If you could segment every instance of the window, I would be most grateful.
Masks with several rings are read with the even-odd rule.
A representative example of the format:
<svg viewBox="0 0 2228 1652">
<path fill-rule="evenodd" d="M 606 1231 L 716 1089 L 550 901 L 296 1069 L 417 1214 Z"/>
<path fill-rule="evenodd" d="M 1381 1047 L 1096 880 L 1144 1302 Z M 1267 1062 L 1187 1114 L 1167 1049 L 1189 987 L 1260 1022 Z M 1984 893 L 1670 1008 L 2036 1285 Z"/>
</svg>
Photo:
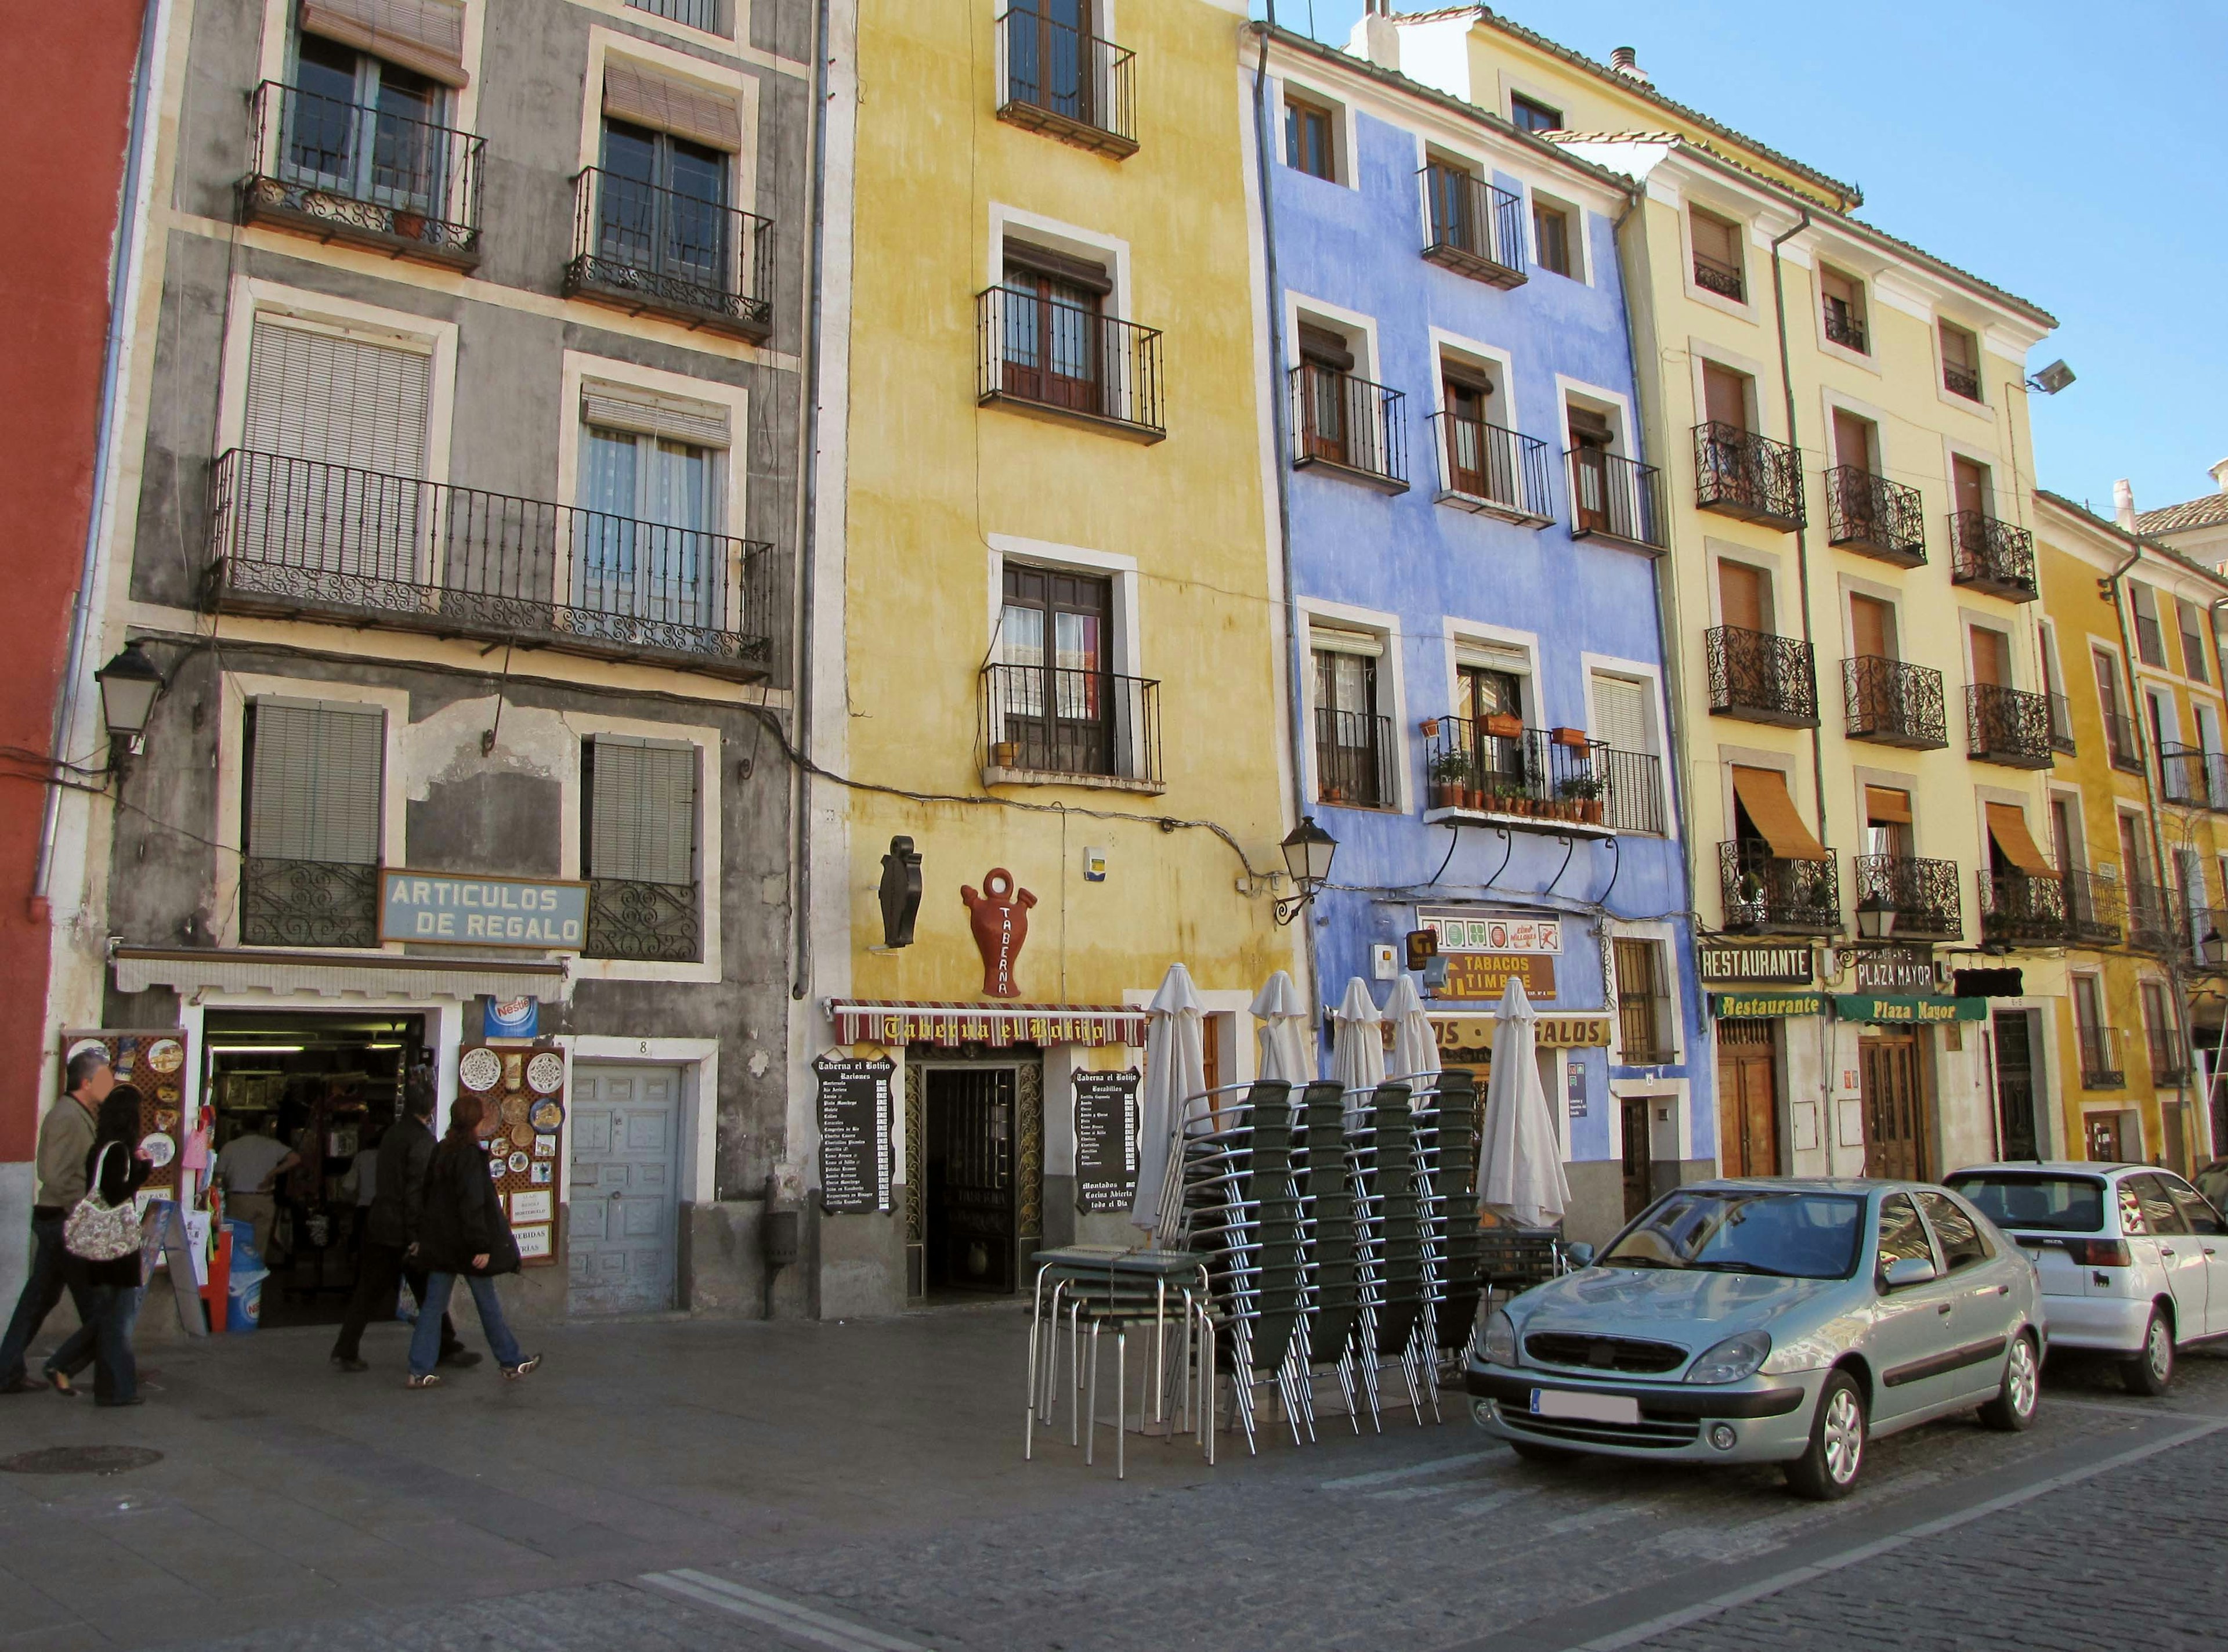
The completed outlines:
<svg viewBox="0 0 2228 1652">
<path fill-rule="evenodd" d="M 447 169 L 453 160 L 443 127 L 447 87 L 429 75 L 321 35 L 304 33 L 298 40 L 294 94 L 283 143 L 289 180 L 383 206 L 437 215 L 445 197 Z M 336 34 L 357 34 L 347 22 L 327 21 Z M 317 19 L 324 8 L 304 7 L 306 19 Z M 461 52 L 461 21 L 454 42 Z M 364 32 L 364 41 L 387 38 Z"/>
<path fill-rule="evenodd" d="M 1969 629 L 1971 656 L 1971 682 L 2000 688 L 2011 687 L 2010 644 L 2007 634 L 1976 624 Z"/>
<path fill-rule="evenodd" d="M 1015 745 L 1014 762 L 999 765 L 1052 773 L 1105 775 L 1117 772 L 1114 678 L 1111 676 L 1113 592 L 1110 578 L 1033 567 L 1009 561 L 1003 568 L 1003 600 L 999 646 L 998 738 Z"/>
<path fill-rule="evenodd" d="M 2184 675 L 2199 682 L 2210 682 L 2206 662 L 2204 638 L 2206 629 L 2207 611 L 2186 599 L 2176 599 L 2176 607 L 2179 618 Z"/>
<path fill-rule="evenodd" d="M 1860 353 L 1869 353 L 1862 283 L 1855 278 L 1821 264 L 1819 274 L 1824 333 L 1829 342 Z"/>
<path fill-rule="evenodd" d="M 1484 790 L 1498 794 L 1525 794 L 1530 790 L 1532 754 L 1525 740 L 1527 677 L 1520 669 L 1521 656 L 1511 656 L 1504 667 L 1467 659 L 1457 664 L 1456 715 L 1469 731 L 1472 750 L 1472 772 L 1480 777 Z"/>
<path fill-rule="evenodd" d="M 1597 673 L 1592 677 L 1595 735 L 1614 752 L 1646 754 L 1655 751 L 1649 685 L 1641 682 Z"/>
<path fill-rule="evenodd" d="M 383 823 L 384 713 L 374 708 L 258 699 L 246 708 L 240 935 L 245 945 L 378 946 L 377 900 Z"/>
<path fill-rule="evenodd" d="M 1878 1226 L 1879 1266 L 1883 1272 L 1891 1262 L 1906 1259 L 1933 1260 L 1926 1232 L 1909 1196 L 1899 1193 L 1888 1195 L 1882 1201 Z"/>
<path fill-rule="evenodd" d="M 1865 838 L 1867 855 L 1906 859 L 1911 852 L 1913 819 L 1911 792 L 1907 791 L 1867 784 L 1863 789 L 1866 816 Z"/>
<path fill-rule="evenodd" d="M 1884 600 L 1859 594 L 1850 598 L 1852 649 L 1853 657 L 1892 660 L 1898 657 L 1894 605 Z"/>
<path fill-rule="evenodd" d="M 726 624 L 726 548 L 721 538 L 728 415 L 724 408 L 592 384 L 583 388 L 579 503 L 584 513 L 573 547 L 571 602 L 588 612 L 712 630 Z"/>
<path fill-rule="evenodd" d="M 1677 1060 L 1671 1029 L 1670 994 L 1661 942 L 1618 938 L 1613 944 L 1620 1030 L 1620 1053 L 1625 1065 L 1663 1065 Z"/>
<path fill-rule="evenodd" d="M 1745 303 L 1745 264 L 1740 246 L 1744 232 L 1739 224 L 1692 207 L 1688 215 L 1693 254 L 1693 280 L 1697 287 L 1738 303 Z"/>
<path fill-rule="evenodd" d="M 581 874 L 590 885 L 588 931 L 584 951 L 589 957 L 694 963 L 702 956 L 697 837 L 699 753 L 695 746 L 603 734 L 582 743 Z"/>
<path fill-rule="evenodd" d="M 1751 632 L 1769 634 L 1772 631 L 1773 611 L 1770 573 L 1764 568 L 1721 559 L 1719 564 L 1720 624 Z"/>
<path fill-rule="evenodd" d="M 1313 656 L 1316 731 L 1317 794 L 1321 802 L 1369 807 L 1389 806 L 1394 800 L 1389 765 L 1391 739 L 1389 718 L 1380 714 L 1379 670 L 1383 650 L 1380 640 L 1360 633 L 1334 632 L 1319 628 L 1314 634 Z"/>
<path fill-rule="evenodd" d="M 1107 410 L 1103 393 L 1107 339 L 1102 308 L 1113 286 L 1104 266 L 1009 239 L 1005 244 L 1001 350 L 1002 391 L 1021 400 L 1093 414 Z"/>
<path fill-rule="evenodd" d="M 1514 506 L 1521 503 L 1515 446 L 1495 426 L 1508 422 L 1494 419 L 1495 388 L 1490 371 L 1480 366 L 1444 357 L 1441 361 L 1441 394 L 1444 416 L 1446 458 L 1450 490 L 1476 499 L 1490 500 Z"/>
<path fill-rule="evenodd" d="M 1702 368 L 1704 415 L 1709 424 L 1724 426 L 1738 435 L 1750 431 L 1750 393 L 1752 381 L 1747 375 L 1706 360 Z"/>
<path fill-rule="evenodd" d="M 1990 520 L 1994 517 L 1994 495 L 1989 466 L 1959 455 L 1952 458 L 1952 479 L 1954 509 L 1961 517 Z"/>
<path fill-rule="evenodd" d="M 660 277 L 712 294 L 726 294 L 735 284 L 735 233 L 728 207 L 727 154 L 704 141 L 613 115 L 614 103 L 648 116 L 663 112 L 665 84 L 615 65 L 606 69 L 605 116 L 600 144 L 604 183 L 598 208 L 598 253 L 609 263 Z"/>
<path fill-rule="evenodd" d="M 1535 195 L 1533 210 L 1536 263 L 1539 267 L 1565 277 L 1576 277 L 1573 261 L 1573 215 L 1571 209 Z"/>
<path fill-rule="evenodd" d="M 1303 319 L 1296 329 L 1300 364 L 1296 372 L 1296 464 L 1319 461 L 1405 482 L 1405 450 L 1401 444 L 1398 396 L 1358 375 L 1354 343 L 1331 324 Z"/>
<path fill-rule="evenodd" d="M 1333 115 L 1328 109 L 1288 93 L 1285 102 L 1286 165 L 1316 177 L 1335 182 L 1337 175 Z"/>
<path fill-rule="evenodd" d="M 1634 467 L 1622 460 L 1612 465 L 1615 432 L 1609 418 L 1599 411 L 1566 403 L 1566 432 L 1572 470 L 1574 509 L 1578 531 L 1641 537 L 1650 526 L 1642 516 L 1646 509 L 1630 480 Z"/>
<path fill-rule="evenodd" d="M 624 0 L 628 6 L 668 20 L 710 33 L 724 35 L 728 32 L 722 20 L 721 0 Z"/>
<path fill-rule="evenodd" d="M 2160 1236 L 2186 1234 L 2189 1230 L 2162 1177 L 2150 1173 L 2127 1176 L 2122 1182 L 2123 1228 L 2127 1199 L 2130 1191 L 2139 1202 L 2142 1218 L 2141 1228 L 2127 1230 Z"/>
<path fill-rule="evenodd" d="M 2138 656 L 2142 663 L 2163 669 L 2167 666 L 2163 630 L 2159 614 L 2156 594 L 2151 587 L 2136 580 L 2128 583 L 2134 618 Z"/>
<path fill-rule="evenodd" d="M 2219 1213 L 2195 1190 L 2175 1176 L 2160 1174 L 2152 1178 L 2164 1188 L 2189 1233 L 2199 1235 L 2218 1235 L 2225 1231 Z"/>
<path fill-rule="evenodd" d="M 1945 320 L 1938 323 L 1943 387 L 1953 394 L 1976 401 L 1982 400 L 1978 340 L 1971 331 Z"/>
<path fill-rule="evenodd" d="M 2140 751 L 2121 698 L 2119 668 L 2114 656 L 2100 650 L 2092 651 L 2092 660 L 2098 694 L 2100 712 L 2105 726 L 2110 761 L 2117 768 L 2141 770 Z"/>
<path fill-rule="evenodd" d="M 1872 474 L 1877 473 L 1877 427 L 1873 421 L 1838 407 L 1833 410 L 1832 430 L 1834 464 Z"/>
<path fill-rule="evenodd" d="M 1954 1272 L 1962 1268 L 1988 1260 L 1993 1252 L 1970 1215 L 1946 1194 L 1922 1190 L 1915 1195 L 1929 1222 L 1943 1253 L 1945 1272 Z"/>
<path fill-rule="evenodd" d="M 2178 1083 L 2185 1065 L 2176 1053 L 2177 1033 L 2167 1004 L 2164 983 L 2151 979 L 2139 982 L 2139 995 L 2148 1048 L 2154 1082 L 2164 1085 Z"/>
<path fill-rule="evenodd" d="M 1521 93 L 1511 93 L 1511 120 L 1519 129 L 1535 133 L 1560 130 L 1563 125 L 1562 112 Z"/>
</svg>

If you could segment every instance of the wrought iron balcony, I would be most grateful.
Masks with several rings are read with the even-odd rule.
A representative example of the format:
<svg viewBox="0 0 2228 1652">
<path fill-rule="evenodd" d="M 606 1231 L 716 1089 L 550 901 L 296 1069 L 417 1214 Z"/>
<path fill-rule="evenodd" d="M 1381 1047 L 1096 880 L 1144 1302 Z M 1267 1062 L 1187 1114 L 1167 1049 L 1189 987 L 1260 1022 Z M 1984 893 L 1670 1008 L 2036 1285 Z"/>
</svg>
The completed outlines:
<svg viewBox="0 0 2228 1652">
<path fill-rule="evenodd" d="M 2071 937 L 2065 880 L 2009 868 L 1995 872 L 1984 868 L 1976 873 L 1983 944 L 2022 946 L 2065 944 Z"/>
<path fill-rule="evenodd" d="M 1847 304 L 1828 300 L 1823 308 L 1823 332 L 1828 342 L 1861 354 L 1869 354 L 1867 334 L 1864 323 L 1854 315 Z"/>
<path fill-rule="evenodd" d="M 1834 546 L 1905 567 L 1920 566 L 1926 560 L 1922 501 L 1918 490 L 1846 464 L 1826 471 L 1829 541 Z"/>
<path fill-rule="evenodd" d="M 1317 468 L 1351 477 L 1390 493 L 1407 490 L 1404 394 L 1345 372 L 1308 362 L 1290 370 L 1295 469 Z"/>
<path fill-rule="evenodd" d="M 1812 644 L 1803 640 L 1722 625 L 1706 632 L 1712 712 L 1741 720 L 1783 727 L 1815 727 L 1819 718 Z"/>
<path fill-rule="evenodd" d="M 242 859 L 240 888 L 240 939 L 244 945 L 309 948 L 378 948 L 380 873 L 379 866 L 249 855 Z"/>
<path fill-rule="evenodd" d="M 723 0 L 624 0 L 629 7 L 710 33 L 725 35 L 732 33 L 724 20 Z"/>
<path fill-rule="evenodd" d="M 1982 399 L 1981 381 L 1977 371 L 1945 362 L 1943 373 L 1944 388 L 1952 394 L 1970 400 L 1978 401 Z"/>
<path fill-rule="evenodd" d="M 2048 702 L 2046 695 L 1992 684 L 1976 683 L 1967 688 L 1968 754 L 1973 759 L 2018 768 L 2037 769 L 2051 766 L 2054 761 L 2050 734 Z"/>
<path fill-rule="evenodd" d="M 1399 796 L 1393 765 L 1398 755 L 1389 717 L 1317 707 L 1315 714 L 1316 789 L 1319 802 L 1367 807 L 1392 807 Z"/>
<path fill-rule="evenodd" d="M 2108 759 L 2111 766 L 2123 772 L 2140 774 L 2144 770 L 2143 751 L 2141 733 L 2134 719 L 2118 712 L 2105 710 L 2101 716 L 2106 736 Z"/>
<path fill-rule="evenodd" d="M 1536 527 L 1553 521 L 1549 451 L 1546 443 L 1489 423 L 1443 413 L 1430 416 L 1438 466 L 1437 502 L 1470 511 L 1499 515 Z"/>
<path fill-rule="evenodd" d="M 1497 824 L 1559 835 L 1666 832 L 1667 815 L 1660 760 L 1652 754 L 1622 751 L 1587 738 L 1581 730 L 1517 727 L 1512 732 L 1493 733 L 1497 720 L 1444 717 L 1426 720 L 1427 819 L 1475 816 Z"/>
<path fill-rule="evenodd" d="M 1694 426 L 1699 507 L 1793 533 L 1806 523 L 1799 449 L 1714 420 Z"/>
<path fill-rule="evenodd" d="M 2116 1028 L 2084 1025 L 2078 1028 L 2082 1087 L 2088 1090 L 2116 1090 L 2125 1088 L 2124 1046 L 2122 1030 Z"/>
<path fill-rule="evenodd" d="M 1052 19 L 1049 6 L 1038 10 L 1009 9 L 997 18 L 999 119 L 1122 160 L 1137 151 L 1135 99 L 1135 54 Z"/>
<path fill-rule="evenodd" d="M 1668 547 L 1661 471 L 1656 467 L 1644 464 L 1597 447 L 1584 446 L 1566 451 L 1572 513 L 1572 535 L 1574 539 L 1599 537 L 1659 555 Z"/>
<path fill-rule="evenodd" d="M 2060 874 L 2065 891 L 2065 938 L 2070 944 L 2084 947 L 2119 946 L 2123 936 L 2124 894 L 2118 883 L 2098 879 L 2086 868 L 2075 865 Z"/>
<path fill-rule="evenodd" d="M 1822 861 L 1783 859 L 1771 854 L 1770 845 L 1758 838 L 1720 842 L 1719 852 L 1725 920 L 1726 928 L 1789 933 L 1833 934 L 1841 930 L 1837 865 L 1831 850 Z"/>
<path fill-rule="evenodd" d="M 674 667 L 741 680 L 762 680 L 779 673 L 789 619 L 778 605 L 777 565 L 771 546 L 720 534 L 268 453 L 234 449 L 219 458 L 213 472 L 209 579 L 217 609 L 377 625 Z"/>
<path fill-rule="evenodd" d="M 2066 695 L 2052 693 L 2048 695 L 2050 712 L 2051 738 L 2053 750 L 2059 754 L 2070 756 L 2076 754 L 2076 743 L 2071 720 L 2070 703 Z"/>
<path fill-rule="evenodd" d="M 1853 857 L 1858 906 L 1864 910 L 1868 901 L 1895 915 L 1894 935 L 1899 938 L 1940 941 L 1962 938 L 1960 870 L 1956 861 L 1893 855 L 1868 855 Z"/>
<path fill-rule="evenodd" d="M 2187 1048 L 2175 1037 L 2173 1027 L 2146 1027 L 2147 1053 L 2153 1082 L 2155 1086 L 2172 1087 L 2187 1084 L 2192 1077 L 2193 1064 Z"/>
<path fill-rule="evenodd" d="M 1950 518 L 1953 552 L 1952 582 L 2017 602 L 2033 601 L 2039 596 L 2031 532 L 1976 510 L 1954 512 Z"/>
<path fill-rule="evenodd" d="M 2126 944 L 2132 950 L 2162 955 L 2175 953 L 2184 944 L 2171 887 L 2144 878 L 2130 877 L 2123 879 Z"/>
<path fill-rule="evenodd" d="M 2171 742 L 2161 746 L 2160 753 L 2163 796 L 2167 802 L 2188 808 L 2201 808 L 2216 812 L 2228 812 L 2228 755 Z"/>
<path fill-rule="evenodd" d="M 485 141 L 478 137 L 273 82 L 264 82 L 254 91 L 250 109 L 251 166 L 239 189 L 240 221 L 269 223 L 388 253 L 462 268 L 474 267 L 480 259 L 480 193 Z"/>
<path fill-rule="evenodd" d="M 1158 681 L 1100 671 L 997 663 L 982 672 L 980 701 L 986 784 L 1066 783 L 1152 791 L 1163 789 Z"/>
<path fill-rule="evenodd" d="M 1739 303 L 1745 303 L 1745 273 L 1738 266 L 1697 250 L 1693 253 L 1693 272 L 1695 286 Z"/>
<path fill-rule="evenodd" d="M 702 901 L 699 885 L 592 878 L 588 880 L 587 930 L 583 954 L 588 957 L 654 962 L 695 962 L 701 959 Z"/>
<path fill-rule="evenodd" d="M 663 188 L 592 167 L 576 175 L 573 256 L 564 272 L 565 294 L 753 340 L 765 339 L 771 328 L 771 276 L 774 226 L 765 218 L 678 190 Z"/>
<path fill-rule="evenodd" d="M 1845 704 L 1849 737 L 1911 749 L 1937 749 L 1948 746 L 1943 676 L 1939 670 L 1882 656 L 1861 656 L 1844 661 Z"/>
<path fill-rule="evenodd" d="M 1478 176 L 1452 167 L 1431 163 L 1417 174 L 1425 193 L 1428 221 L 1423 257 L 1459 273 L 1495 286 L 1512 287 L 1527 282 L 1522 197 Z"/>
<path fill-rule="evenodd" d="M 978 406 L 996 403 L 1060 419 L 1089 421 L 1152 444 L 1165 438 L 1160 331 L 1019 288 L 999 286 L 983 290 L 976 298 L 978 345 Z"/>
</svg>

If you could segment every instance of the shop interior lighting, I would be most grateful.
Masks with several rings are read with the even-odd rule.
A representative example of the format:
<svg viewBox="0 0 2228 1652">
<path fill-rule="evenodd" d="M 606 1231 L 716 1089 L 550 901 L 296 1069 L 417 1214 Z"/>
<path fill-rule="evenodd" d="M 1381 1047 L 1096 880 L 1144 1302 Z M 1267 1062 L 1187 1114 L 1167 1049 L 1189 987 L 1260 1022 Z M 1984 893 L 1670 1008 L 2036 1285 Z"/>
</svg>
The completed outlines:
<svg viewBox="0 0 2228 1652">
<path fill-rule="evenodd" d="M 209 1046 L 212 1054 L 272 1054 L 301 1053 L 305 1047 L 299 1044 L 263 1044 L 247 1045 L 229 1044 Z"/>
</svg>

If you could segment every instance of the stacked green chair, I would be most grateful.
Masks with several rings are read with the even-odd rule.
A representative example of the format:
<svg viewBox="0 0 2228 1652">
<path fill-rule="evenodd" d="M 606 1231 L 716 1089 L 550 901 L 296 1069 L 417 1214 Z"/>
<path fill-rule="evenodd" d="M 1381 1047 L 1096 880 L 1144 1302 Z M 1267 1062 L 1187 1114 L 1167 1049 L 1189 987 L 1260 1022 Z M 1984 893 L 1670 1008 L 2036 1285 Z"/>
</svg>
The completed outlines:
<svg viewBox="0 0 2228 1652">
<path fill-rule="evenodd" d="M 1304 1370 L 1303 1397 L 1312 1435 L 1314 1384 L 1325 1377 L 1338 1382 L 1352 1426 L 1359 1432 L 1354 1345 L 1361 1307 L 1354 1193 L 1344 1124 L 1345 1092 L 1335 1081 L 1316 1081 L 1304 1090 L 1293 1147 L 1302 1242 L 1304 1311 L 1299 1350 Z"/>
</svg>

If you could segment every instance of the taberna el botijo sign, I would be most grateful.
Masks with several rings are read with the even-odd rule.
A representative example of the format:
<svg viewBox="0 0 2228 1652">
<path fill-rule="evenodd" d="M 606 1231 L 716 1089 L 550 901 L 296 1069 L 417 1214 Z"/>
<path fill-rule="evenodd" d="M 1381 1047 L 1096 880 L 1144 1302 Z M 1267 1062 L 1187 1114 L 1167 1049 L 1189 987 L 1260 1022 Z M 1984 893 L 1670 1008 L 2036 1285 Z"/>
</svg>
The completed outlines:
<svg viewBox="0 0 2228 1652">
<path fill-rule="evenodd" d="M 384 941 L 577 952 L 584 946 L 588 886 L 581 881 L 382 868 L 380 937 Z"/>
</svg>

